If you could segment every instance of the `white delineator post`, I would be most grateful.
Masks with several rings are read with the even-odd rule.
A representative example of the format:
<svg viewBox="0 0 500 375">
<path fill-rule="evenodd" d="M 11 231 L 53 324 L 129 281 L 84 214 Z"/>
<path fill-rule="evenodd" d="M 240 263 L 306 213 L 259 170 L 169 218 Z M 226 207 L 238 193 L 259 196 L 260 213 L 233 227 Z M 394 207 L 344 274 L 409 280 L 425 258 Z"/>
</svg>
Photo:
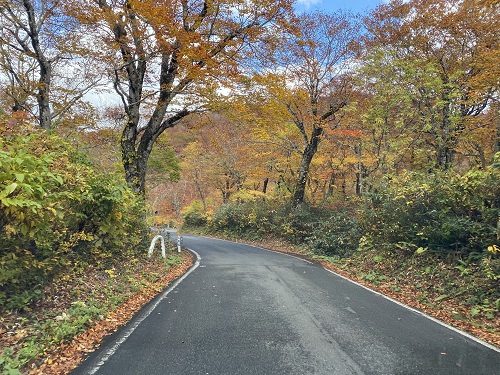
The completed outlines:
<svg viewBox="0 0 500 375">
<path fill-rule="evenodd" d="M 181 250 L 182 240 L 182 236 L 180 232 L 177 232 L 177 245 L 178 251 L 180 254 Z"/>
<path fill-rule="evenodd" d="M 161 242 L 162 256 L 164 258 L 166 258 L 165 243 L 164 239 L 162 235 L 156 235 L 153 239 L 150 246 L 148 253 L 148 255 L 150 258 L 152 254 L 156 243 L 159 238 Z"/>
</svg>

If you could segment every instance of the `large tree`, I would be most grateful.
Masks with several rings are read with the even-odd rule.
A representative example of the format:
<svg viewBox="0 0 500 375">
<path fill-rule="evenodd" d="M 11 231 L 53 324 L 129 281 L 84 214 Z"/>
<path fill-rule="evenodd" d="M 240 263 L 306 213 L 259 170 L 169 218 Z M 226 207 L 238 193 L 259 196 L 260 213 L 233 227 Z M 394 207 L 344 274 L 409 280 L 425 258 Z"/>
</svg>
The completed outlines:
<svg viewBox="0 0 500 375">
<path fill-rule="evenodd" d="M 404 96 L 411 98 L 413 107 L 420 117 L 419 123 L 420 129 L 418 136 L 423 138 L 433 146 L 435 165 L 439 169 L 449 169 L 453 164 L 459 141 L 468 134 L 468 120 L 482 114 L 497 94 L 499 85 L 498 72 L 498 61 L 500 18 L 497 4 L 492 1 L 460 0 L 420 0 L 404 1 L 398 0 L 378 7 L 367 20 L 366 24 L 371 36 L 370 47 L 376 47 L 376 52 L 381 50 L 391 57 L 386 68 L 393 67 L 391 78 L 395 87 L 405 87 Z M 392 96 L 397 92 L 389 90 L 378 95 Z M 381 70 L 382 75 L 375 79 L 386 80 L 386 74 Z"/>
<path fill-rule="evenodd" d="M 259 84 L 265 87 L 268 95 L 281 108 L 276 111 L 286 112 L 287 121 L 291 123 L 298 132 L 299 140 L 295 137 L 281 137 L 284 146 L 293 149 L 300 157 L 300 163 L 296 172 L 296 180 L 292 196 L 292 204 L 298 206 L 303 203 L 311 164 L 321 142 L 331 131 L 339 126 L 342 115 L 351 98 L 351 72 L 354 54 L 353 43 L 358 36 L 359 30 L 356 26 L 354 18 L 341 12 L 333 14 L 302 14 L 296 24 L 297 32 L 288 34 L 278 44 L 278 48 L 273 55 L 274 66 L 268 66 L 260 75 Z M 275 128 L 271 127 L 268 131 L 272 134 Z"/>
<path fill-rule="evenodd" d="M 60 0 L 0 0 L 0 86 L 2 90 L 2 101 L 9 104 L 13 111 L 24 111 L 35 117 L 42 128 L 49 129 L 53 127 L 54 123 L 62 119 L 87 92 L 99 83 L 100 74 L 92 64 L 93 57 L 85 42 L 84 33 L 80 25 L 67 11 L 68 2 Z"/>
<path fill-rule="evenodd" d="M 417 101 L 415 92 L 409 88 L 416 78 L 412 73 L 414 62 L 399 59 L 396 52 L 384 46 L 369 49 L 369 53 L 363 55 L 363 64 L 360 68 L 358 75 L 358 90 L 363 93 L 363 97 L 358 106 L 357 111 L 363 125 L 362 131 L 366 136 L 363 140 L 363 149 L 372 153 L 376 161 L 371 172 L 377 172 L 383 175 L 387 173 L 398 173 L 405 169 L 420 169 L 428 170 L 430 160 L 434 161 L 433 153 L 422 134 L 421 113 L 415 106 Z"/>
<path fill-rule="evenodd" d="M 126 116 L 121 139 L 122 158 L 127 180 L 136 192 L 144 194 L 147 161 L 157 138 L 162 132 L 178 123 L 181 119 L 198 110 L 210 101 L 210 97 L 219 94 L 225 80 L 237 73 L 238 60 L 245 51 L 246 46 L 276 29 L 271 26 L 289 18 L 292 0 L 250 0 L 246 1 L 228 0 L 118 0 L 87 0 L 81 19 L 96 25 L 96 34 L 106 38 L 108 50 L 104 52 L 115 89 L 121 99 Z"/>
</svg>

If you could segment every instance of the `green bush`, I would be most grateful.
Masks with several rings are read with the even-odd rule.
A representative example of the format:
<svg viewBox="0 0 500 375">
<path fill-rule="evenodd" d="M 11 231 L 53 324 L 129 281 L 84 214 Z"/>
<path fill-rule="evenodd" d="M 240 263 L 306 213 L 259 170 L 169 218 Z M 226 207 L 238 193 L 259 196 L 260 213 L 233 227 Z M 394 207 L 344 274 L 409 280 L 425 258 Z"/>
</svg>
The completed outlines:
<svg viewBox="0 0 500 375">
<path fill-rule="evenodd" d="M 0 139 L 0 303 L 7 308 L 23 308 L 38 295 L 43 285 L 62 272 L 91 263 L 98 264 L 111 256 L 118 257 L 133 255 L 139 250 L 139 245 L 146 246 L 147 231 L 144 219 L 143 202 L 127 188 L 123 179 L 117 176 L 100 174 L 93 169 L 83 156 L 58 137 L 40 130 L 30 129 L 30 135 L 7 136 Z"/>
<path fill-rule="evenodd" d="M 341 257 L 350 256 L 359 246 L 362 238 L 362 248 L 377 248 L 393 251 L 397 249 L 410 255 L 428 250 L 444 257 L 457 255 L 481 258 L 489 248 L 499 249 L 500 245 L 500 183 L 500 168 L 491 167 L 486 170 L 472 170 L 464 174 L 450 172 L 429 174 L 409 173 L 388 178 L 377 186 L 362 200 L 345 205 L 340 203 L 334 208 L 317 208 L 304 205 L 297 208 L 271 200 L 229 204 L 224 206 L 209 219 L 207 225 L 210 230 L 251 237 L 270 235 L 283 238 L 294 243 L 307 243 L 312 250 L 319 253 Z"/>
<path fill-rule="evenodd" d="M 204 227 L 207 223 L 207 216 L 201 213 L 197 212 L 188 212 L 184 217 L 184 223 L 186 226 L 199 227 Z"/>
<path fill-rule="evenodd" d="M 340 205 L 337 210 L 332 211 L 322 208 L 309 207 L 305 205 L 295 208 L 290 205 L 270 200 L 272 201 L 256 201 L 241 203 L 231 203 L 218 210 L 209 222 L 208 229 L 214 232 L 230 233 L 236 235 L 242 235 L 246 237 L 256 237 L 271 236 L 285 239 L 294 243 L 307 243 L 312 250 L 318 253 L 344 257 L 356 250 L 361 234 L 357 219 L 352 208 Z"/>
<path fill-rule="evenodd" d="M 341 258 L 349 256 L 355 252 L 358 248 L 362 234 L 358 218 L 350 207 L 346 207 L 331 212 L 331 216 L 329 218 L 319 221 L 314 227 L 310 237 L 308 239 L 308 245 L 314 252 Z"/>
<path fill-rule="evenodd" d="M 230 232 L 237 234 L 245 232 L 246 229 L 249 229 L 247 221 L 245 217 L 245 211 L 242 204 L 234 203 L 229 203 L 229 204 L 222 206 L 212 217 L 208 225 L 208 229 L 213 231 Z"/>
<path fill-rule="evenodd" d="M 93 238 L 91 245 L 94 252 L 98 250 L 97 254 L 98 258 L 113 256 L 117 257 L 136 256 L 138 250 L 147 246 L 148 231 L 145 224 L 145 212 L 142 200 L 133 194 L 123 179 L 115 175 L 98 175 L 89 179 L 88 189 L 74 202 L 77 209 L 74 214 L 80 219 L 75 221 L 72 229 L 79 232 L 91 233 Z M 83 246 L 80 250 L 82 256 L 90 257 L 88 246 Z"/>
<path fill-rule="evenodd" d="M 484 252 L 490 245 L 499 244 L 497 227 L 500 213 L 500 187 L 498 183 L 500 175 L 499 170 L 492 168 L 486 170 L 473 170 L 461 175 L 452 172 L 437 174 L 408 173 L 392 179 L 372 192 L 367 200 L 367 205 L 362 216 L 362 226 L 365 233 L 369 233 L 375 244 L 382 246 L 390 244 L 407 244 L 406 248 L 411 251 L 417 248 L 425 248 L 443 255 L 460 252 L 465 255 Z"/>
</svg>

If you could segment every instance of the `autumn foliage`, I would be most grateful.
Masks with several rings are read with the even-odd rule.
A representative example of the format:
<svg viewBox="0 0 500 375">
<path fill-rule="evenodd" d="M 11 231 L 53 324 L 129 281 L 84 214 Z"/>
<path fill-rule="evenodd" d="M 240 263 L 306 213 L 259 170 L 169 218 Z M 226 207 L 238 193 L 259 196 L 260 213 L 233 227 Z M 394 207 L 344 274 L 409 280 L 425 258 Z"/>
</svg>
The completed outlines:
<svg viewBox="0 0 500 375">
<path fill-rule="evenodd" d="M 0 303 L 11 308 L 21 308 L 37 297 L 41 286 L 68 270 L 102 265 L 112 258 L 135 257 L 145 238 L 146 212 L 156 224 L 170 224 L 252 239 L 270 237 L 302 245 L 316 256 L 352 265 L 358 261 L 378 269 L 398 261 L 415 269 L 425 260 L 427 266 L 418 272 L 440 278 L 437 269 L 446 263 L 461 283 L 474 283 L 470 304 L 470 314 L 489 318 L 499 305 L 500 251 L 499 157 L 500 153 L 500 6 L 497 0 L 396 0 L 385 2 L 364 16 L 347 12 L 293 14 L 293 0 L 140 0 L 30 1 L 0 0 L 0 286 Z M 364 270 L 362 278 L 378 281 L 374 270 Z M 106 102 L 102 105 L 89 102 L 88 92 Z"/>
</svg>

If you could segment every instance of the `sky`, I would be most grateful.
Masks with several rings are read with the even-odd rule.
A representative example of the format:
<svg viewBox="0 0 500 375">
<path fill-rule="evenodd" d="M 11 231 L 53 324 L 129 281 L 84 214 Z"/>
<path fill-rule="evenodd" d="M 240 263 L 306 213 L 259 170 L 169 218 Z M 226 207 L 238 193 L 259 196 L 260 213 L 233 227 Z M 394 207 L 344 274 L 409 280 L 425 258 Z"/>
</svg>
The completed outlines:
<svg viewBox="0 0 500 375">
<path fill-rule="evenodd" d="M 332 12 L 336 11 L 340 9 L 353 11 L 355 13 L 366 13 L 374 9 L 378 5 L 385 1 L 381 0 L 320 0 L 296 0 L 296 4 L 295 8 L 299 13 L 304 12 L 308 12 L 317 10 L 321 11 Z"/>
</svg>

